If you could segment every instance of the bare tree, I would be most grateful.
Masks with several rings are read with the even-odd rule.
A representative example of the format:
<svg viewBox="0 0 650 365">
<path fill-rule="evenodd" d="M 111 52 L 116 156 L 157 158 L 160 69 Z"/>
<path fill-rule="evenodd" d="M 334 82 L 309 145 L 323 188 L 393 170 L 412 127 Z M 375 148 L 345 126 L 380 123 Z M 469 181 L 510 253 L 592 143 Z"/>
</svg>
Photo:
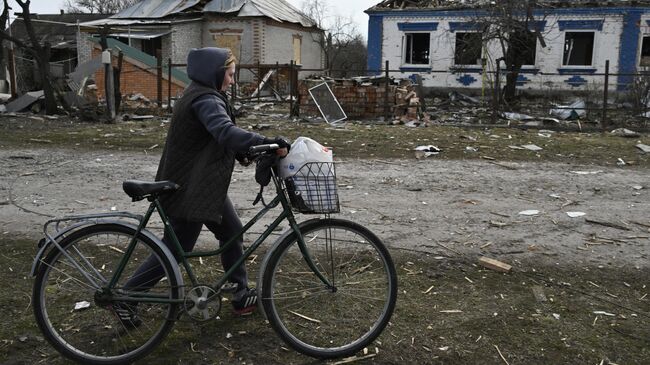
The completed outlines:
<svg viewBox="0 0 650 365">
<path fill-rule="evenodd" d="M 58 109 L 57 98 L 53 84 L 49 64 L 51 49 L 50 43 L 46 41 L 42 44 L 37 37 L 31 19 L 30 8 L 30 0 L 14 0 L 22 9 L 21 17 L 29 38 L 29 44 L 17 38 L 12 36 L 4 29 L 0 32 L 0 39 L 12 42 L 28 54 L 35 58 L 39 72 L 40 79 L 43 89 L 45 101 L 46 113 L 51 115 L 56 113 Z M 0 18 L 0 24 L 6 24 L 9 17 L 9 12 L 10 8 L 7 0 L 3 0 L 4 4 L 4 8 Z M 63 106 L 67 109 L 67 104 L 60 98 Z"/>
<path fill-rule="evenodd" d="M 498 66 L 502 61 L 505 65 L 506 83 L 503 89 L 503 97 L 506 102 L 515 99 L 517 81 L 523 65 L 534 62 L 537 41 L 545 48 L 545 43 L 543 35 L 537 25 L 539 20 L 535 18 L 533 12 L 537 4 L 537 0 L 495 0 L 487 10 L 489 15 L 475 19 L 482 31 L 483 45 L 495 41 L 499 44 L 503 56 L 496 60 Z"/>
<path fill-rule="evenodd" d="M 66 0 L 65 7 L 66 12 L 71 13 L 113 14 L 114 14 L 139 2 L 138 0 Z"/>
<path fill-rule="evenodd" d="M 303 12 L 314 21 L 319 28 L 324 30 L 324 33 L 320 33 L 315 40 L 318 42 L 324 54 L 325 60 L 325 65 L 330 75 L 332 71 L 343 65 L 348 64 L 362 65 L 362 69 L 357 70 L 362 73 L 366 66 L 364 59 L 368 56 L 365 45 L 360 34 L 351 18 L 346 18 L 339 15 L 332 15 L 327 5 L 325 0 L 304 0 L 302 7 Z M 355 61 L 351 59 L 356 54 L 363 62 Z M 356 52 L 347 52 L 353 49 L 353 46 L 359 47 L 361 45 L 363 47 L 354 49 Z"/>
</svg>

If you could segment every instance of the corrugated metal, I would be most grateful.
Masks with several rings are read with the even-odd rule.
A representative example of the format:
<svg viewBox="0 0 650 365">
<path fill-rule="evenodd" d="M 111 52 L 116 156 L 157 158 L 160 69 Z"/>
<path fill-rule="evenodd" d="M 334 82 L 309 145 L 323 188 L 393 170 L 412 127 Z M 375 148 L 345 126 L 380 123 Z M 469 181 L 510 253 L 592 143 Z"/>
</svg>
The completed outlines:
<svg viewBox="0 0 650 365">
<path fill-rule="evenodd" d="M 162 18 L 171 14 L 179 13 L 198 4 L 201 0 L 144 0 L 124 10 L 119 13 L 112 16 L 111 18 Z"/>
<path fill-rule="evenodd" d="M 240 17 L 262 16 L 270 18 L 279 22 L 284 22 L 300 24 L 306 27 L 315 27 L 314 22 L 284 0 L 212 0 L 201 8 L 197 7 L 197 11 L 216 13 L 236 13 Z M 201 0 L 144 0 L 107 19 L 82 23 L 83 26 L 120 25 L 131 25 L 164 24 L 166 21 L 152 19 L 162 19 L 171 15 L 181 13 L 199 4 Z"/>
<path fill-rule="evenodd" d="M 240 11 L 239 16 L 267 16 L 277 21 L 283 22 L 296 23 L 300 24 L 306 27 L 311 27 L 315 25 L 313 21 L 298 10 L 283 0 L 248 0 L 246 6 Z M 259 12 L 256 15 L 253 7 Z"/>
<path fill-rule="evenodd" d="M 203 10 L 205 12 L 212 12 L 229 13 L 238 12 L 247 1 L 248 0 L 213 0 L 206 4 Z"/>
</svg>

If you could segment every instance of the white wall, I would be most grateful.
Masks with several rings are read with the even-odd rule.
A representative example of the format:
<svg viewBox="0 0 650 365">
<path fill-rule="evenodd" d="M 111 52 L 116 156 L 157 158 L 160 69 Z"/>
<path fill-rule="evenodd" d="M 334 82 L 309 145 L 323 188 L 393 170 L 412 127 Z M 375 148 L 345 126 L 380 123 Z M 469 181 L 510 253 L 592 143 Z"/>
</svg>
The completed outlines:
<svg viewBox="0 0 650 365">
<path fill-rule="evenodd" d="M 539 70 L 539 74 L 524 74 L 529 81 L 518 89 L 549 89 L 582 90 L 590 88 L 589 84 L 594 83 L 602 84 L 604 76 L 586 75 L 579 75 L 587 81 L 587 85 L 573 87 L 565 81 L 572 75 L 542 75 L 542 73 L 558 74 L 563 62 L 564 32 L 559 30 L 557 20 L 604 20 L 602 31 L 595 31 L 593 64 L 586 69 L 597 69 L 596 73 L 603 73 L 605 69 L 605 62 L 610 59 L 610 72 L 614 72 L 618 69 L 619 45 L 621 37 L 623 15 L 606 16 L 598 15 L 585 16 L 569 15 L 546 17 L 546 29 L 543 34 L 547 47 L 543 48 L 538 43 L 535 66 L 527 68 Z M 382 60 L 389 60 L 391 70 L 396 70 L 402 67 L 416 66 L 420 68 L 427 65 L 407 65 L 403 63 L 403 39 L 405 32 L 398 30 L 398 23 L 438 22 L 437 31 L 430 31 L 430 69 L 434 71 L 446 71 L 441 73 L 418 70 L 408 70 L 400 74 L 404 78 L 416 73 L 422 74 L 423 86 L 428 87 L 459 88 L 480 88 L 490 79 L 477 72 L 459 73 L 453 74 L 455 43 L 455 33 L 450 31 L 449 22 L 470 22 L 473 18 L 461 17 L 424 16 L 415 18 L 411 17 L 385 16 L 383 26 Z M 502 53 L 498 43 L 493 42 L 484 49 L 484 56 L 488 61 L 488 70 L 495 70 L 494 64 L 490 62 L 500 57 Z M 457 79 L 466 74 L 478 81 L 466 86 Z M 582 66 L 566 66 L 566 68 L 578 69 Z M 649 34 L 650 27 L 646 27 Z M 644 18 L 642 25 L 646 24 Z M 577 30 L 566 30 L 572 32 Z"/>
</svg>

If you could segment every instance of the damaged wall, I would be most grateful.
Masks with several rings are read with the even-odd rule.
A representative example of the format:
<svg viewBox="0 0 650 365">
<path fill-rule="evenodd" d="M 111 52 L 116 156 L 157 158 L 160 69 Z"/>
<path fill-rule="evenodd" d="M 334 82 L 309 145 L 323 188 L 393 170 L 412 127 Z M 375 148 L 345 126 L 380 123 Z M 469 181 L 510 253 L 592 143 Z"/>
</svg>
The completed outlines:
<svg viewBox="0 0 650 365">
<path fill-rule="evenodd" d="M 352 80 L 346 80 L 342 81 L 328 81 L 329 86 L 335 96 L 348 117 L 348 119 L 378 119 L 384 116 L 384 107 L 386 99 L 386 87 L 382 84 L 377 85 L 368 83 L 360 84 Z M 310 116 L 321 116 L 318 108 L 309 94 L 309 89 L 322 83 L 322 80 L 304 80 L 299 83 L 300 107 L 301 115 Z M 395 107 L 395 96 L 397 87 L 390 84 L 388 94 L 388 105 L 391 116 Z"/>
<path fill-rule="evenodd" d="M 533 63 L 524 66 L 519 78 L 518 89 L 523 90 L 556 90 L 573 91 L 593 89 L 595 84 L 602 88 L 606 60 L 610 60 L 610 73 L 633 73 L 637 71 L 642 51 L 642 41 L 645 35 L 650 37 L 650 7 L 611 8 L 607 7 L 569 8 L 540 10 L 535 13 L 547 46 L 542 48 L 538 40 Z M 440 10 L 436 9 L 400 10 L 383 9 L 369 11 L 370 16 L 368 41 L 369 57 L 368 67 L 372 70 L 380 70 L 387 59 L 392 70 L 400 69 L 403 79 L 418 74 L 422 75 L 424 86 L 430 88 L 489 88 L 492 75 L 484 76 L 480 58 L 475 58 L 467 64 L 459 64 L 458 38 L 478 31 L 475 26 L 477 10 Z M 480 49 L 480 57 L 487 60 L 487 71 L 495 71 L 495 60 L 502 56 L 500 44 L 493 42 Z M 633 80 L 633 76 L 610 77 L 610 89 L 624 90 Z M 419 43 L 425 42 L 424 51 Z"/>
<path fill-rule="evenodd" d="M 139 93 L 151 100 L 157 100 L 157 69 L 151 69 L 146 65 L 125 56 L 123 60 L 120 81 L 120 92 L 124 95 Z M 104 70 L 103 66 L 94 76 L 97 87 L 97 92 L 98 96 L 103 98 L 105 85 L 104 80 Z M 171 96 L 174 97 L 182 93 L 185 87 L 185 83 L 179 80 L 172 78 L 173 81 L 171 91 Z M 166 101 L 168 97 L 167 69 L 165 68 L 163 75 L 163 85 L 162 92 L 163 100 Z M 93 57 L 101 56 L 101 50 L 98 48 L 93 48 Z M 113 66 L 117 66 L 117 57 L 112 57 Z"/>
</svg>

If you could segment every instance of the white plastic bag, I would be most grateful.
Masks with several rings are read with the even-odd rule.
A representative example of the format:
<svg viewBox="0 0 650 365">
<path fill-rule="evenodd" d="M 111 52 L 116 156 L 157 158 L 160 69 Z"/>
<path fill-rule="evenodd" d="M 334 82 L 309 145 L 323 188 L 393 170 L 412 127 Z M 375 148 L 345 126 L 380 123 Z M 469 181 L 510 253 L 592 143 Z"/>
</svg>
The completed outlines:
<svg viewBox="0 0 650 365">
<path fill-rule="evenodd" d="M 332 150 L 307 137 L 298 137 L 292 144 L 289 154 L 284 158 L 280 160 L 279 171 L 280 177 L 287 178 L 295 175 L 304 164 L 312 162 L 333 162 Z"/>
</svg>

